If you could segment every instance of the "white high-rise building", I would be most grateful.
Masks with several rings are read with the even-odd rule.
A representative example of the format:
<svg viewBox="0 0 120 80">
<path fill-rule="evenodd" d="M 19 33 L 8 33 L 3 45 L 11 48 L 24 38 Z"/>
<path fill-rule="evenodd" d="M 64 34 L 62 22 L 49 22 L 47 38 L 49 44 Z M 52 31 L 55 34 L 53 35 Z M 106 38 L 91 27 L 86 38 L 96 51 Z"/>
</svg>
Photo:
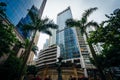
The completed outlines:
<svg viewBox="0 0 120 80">
<path fill-rule="evenodd" d="M 56 29 L 50 29 L 51 33 L 52 31 L 52 36 L 49 37 L 49 46 L 55 44 L 56 44 Z"/>
</svg>

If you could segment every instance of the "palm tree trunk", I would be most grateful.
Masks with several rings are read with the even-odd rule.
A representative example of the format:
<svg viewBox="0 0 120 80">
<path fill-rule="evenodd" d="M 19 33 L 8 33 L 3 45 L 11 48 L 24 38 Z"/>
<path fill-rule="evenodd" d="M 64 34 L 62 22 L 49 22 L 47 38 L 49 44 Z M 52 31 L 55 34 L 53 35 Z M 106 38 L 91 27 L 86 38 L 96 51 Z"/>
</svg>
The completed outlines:
<svg viewBox="0 0 120 80">
<path fill-rule="evenodd" d="M 23 73 L 26 66 L 26 64 L 28 60 L 30 54 L 34 41 L 37 30 L 35 30 L 33 37 L 27 50 L 26 49 L 24 55 L 25 53 L 25 58 L 23 62 L 23 65 L 21 67 L 20 76 L 18 80 L 22 80 Z"/>
<path fill-rule="evenodd" d="M 102 80 L 106 80 L 106 77 L 105 76 L 102 68 L 101 65 L 100 66 L 97 60 L 96 53 L 91 43 L 88 43 L 88 45 L 90 49 L 92 55 L 97 68 L 100 74 Z M 86 38 L 88 41 L 88 35 L 85 31 Z"/>
</svg>

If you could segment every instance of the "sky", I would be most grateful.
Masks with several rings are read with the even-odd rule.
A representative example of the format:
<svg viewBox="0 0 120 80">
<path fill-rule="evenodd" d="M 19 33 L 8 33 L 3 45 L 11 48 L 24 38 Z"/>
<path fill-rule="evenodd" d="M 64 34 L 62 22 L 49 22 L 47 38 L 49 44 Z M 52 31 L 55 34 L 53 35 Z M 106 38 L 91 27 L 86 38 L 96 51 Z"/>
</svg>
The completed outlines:
<svg viewBox="0 0 120 80">
<path fill-rule="evenodd" d="M 70 6 L 72 13 L 74 19 L 80 19 L 82 15 L 83 12 L 87 9 L 95 7 L 98 7 L 98 11 L 97 9 L 89 18 L 89 20 L 93 20 L 99 23 L 102 21 L 104 21 L 106 19 L 105 14 L 109 14 L 108 15 L 112 13 L 115 9 L 120 8 L 120 0 L 47 0 L 47 1 L 42 17 L 43 18 L 47 16 L 48 18 L 53 19 L 53 20 L 56 24 L 57 14 L 59 13 L 66 9 L 69 5 Z M 45 44 L 46 39 L 47 39 L 50 37 L 44 34 L 40 34 L 40 37 L 38 43 L 39 50 L 41 50 L 43 47 L 44 42 Z"/>
</svg>

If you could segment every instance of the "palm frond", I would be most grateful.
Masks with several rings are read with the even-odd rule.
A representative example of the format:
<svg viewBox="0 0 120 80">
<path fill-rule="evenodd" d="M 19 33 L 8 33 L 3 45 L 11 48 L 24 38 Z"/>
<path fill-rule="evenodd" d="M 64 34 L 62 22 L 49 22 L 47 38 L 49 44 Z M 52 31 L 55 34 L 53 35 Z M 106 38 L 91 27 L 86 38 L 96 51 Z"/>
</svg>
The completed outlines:
<svg viewBox="0 0 120 80">
<path fill-rule="evenodd" d="M 5 11 L 6 11 L 5 7 L 7 6 L 6 3 L 2 2 L 0 2 L 0 15 L 6 17 L 7 17 Z"/>
<path fill-rule="evenodd" d="M 90 16 L 90 14 L 91 14 L 99 8 L 95 7 L 93 8 L 89 8 L 91 9 L 85 10 L 84 14 L 83 12 L 83 17 L 86 18 Z"/>
<path fill-rule="evenodd" d="M 48 23 L 49 22 L 49 18 L 45 17 L 47 18 L 42 19 L 43 24 L 44 23 Z"/>
<path fill-rule="evenodd" d="M 40 32 L 50 35 L 48 36 L 52 36 L 52 35 L 51 31 L 47 29 L 48 30 L 43 30 Z"/>
<path fill-rule="evenodd" d="M 25 44 L 24 42 L 25 48 L 26 49 L 27 49 L 30 43 L 29 39 L 25 39 Z"/>
<path fill-rule="evenodd" d="M 86 27 L 80 27 L 80 31 L 82 36 L 84 34 L 86 29 L 84 28 Z"/>
<path fill-rule="evenodd" d="M 32 46 L 32 51 L 33 51 L 35 55 L 37 55 L 38 47 L 35 45 Z"/>
<path fill-rule="evenodd" d="M 83 24 L 80 24 L 84 26 L 87 22 L 87 18 L 83 17 L 82 16 L 81 23 Z"/>
<path fill-rule="evenodd" d="M 58 25 L 51 23 L 49 23 L 42 26 L 45 26 L 41 28 L 46 28 L 46 29 L 50 28 L 53 29 L 57 29 L 58 27 Z"/>
<path fill-rule="evenodd" d="M 2 2 L 0 2 L 0 6 L 7 6 L 6 3 Z"/>
<path fill-rule="evenodd" d="M 110 18 L 110 16 L 106 14 L 104 15 L 108 18 Z"/>
<path fill-rule="evenodd" d="M 30 17 L 33 23 L 37 23 L 36 22 L 38 18 L 38 14 L 37 14 L 31 10 L 27 10 L 29 11 L 28 14 Z"/>
<path fill-rule="evenodd" d="M 104 24 L 108 22 L 109 21 L 102 21 L 99 25 L 101 26 L 99 27 L 104 27 Z"/>
<path fill-rule="evenodd" d="M 92 26 L 96 28 L 96 29 L 99 28 L 99 24 L 97 22 L 91 21 L 89 22 L 85 25 L 87 27 Z"/>
<path fill-rule="evenodd" d="M 34 28 L 35 27 L 29 24 L 25 24 L 24 26 L 23 24 L 22 30 L 25 31 L 33 30 Z"/>
<path fill-rule="evenodd" d="M 74 26 L 79 27 L 81 24 L 79 20 L 77 21 L 73 19 L 67 19 L 66 22 L 65 22 L 68 27 L 76 27 Z"/>
</svg>

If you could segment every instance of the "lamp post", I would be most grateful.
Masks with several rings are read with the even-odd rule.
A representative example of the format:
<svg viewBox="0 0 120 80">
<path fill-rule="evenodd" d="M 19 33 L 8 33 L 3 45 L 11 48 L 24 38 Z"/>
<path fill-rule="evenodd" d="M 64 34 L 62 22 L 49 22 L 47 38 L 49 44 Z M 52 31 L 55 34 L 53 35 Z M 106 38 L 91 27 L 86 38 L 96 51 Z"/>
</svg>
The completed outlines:
<svg viewBox="0 0 120 80">
<path fill-rule="evenodd" d="M 58 80 L 62 80 L 62 69 L 61 71 L 62 59 L 64 58 L 60 57 L 58 59 L 57 66 L 58 76 Z"/>
</svg>

